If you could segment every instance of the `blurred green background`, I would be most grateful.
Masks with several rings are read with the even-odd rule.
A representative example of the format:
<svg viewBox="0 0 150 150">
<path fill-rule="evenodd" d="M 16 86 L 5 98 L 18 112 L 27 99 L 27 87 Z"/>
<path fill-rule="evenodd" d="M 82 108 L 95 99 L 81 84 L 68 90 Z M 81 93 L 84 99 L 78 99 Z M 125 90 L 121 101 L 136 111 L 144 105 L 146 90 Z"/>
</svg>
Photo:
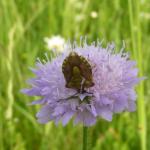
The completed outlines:
<svg viewBox="0 0 150 150">
<path fill-rule="evenodd" d="M 80 36 L 87 36 L 90 42 L 99 38 L 100 40 L 104 39 L 104 44 L 108 42 L 114 41 L 119 49 L 122 44 L 123 39 L 126 44 L 126 50 L 131 52 L 131 57 L 137 61 L 137 65 L 140 70 L 139 76 L 145 76 L 149 77 L 137 87 L 138 98 L 137 103 L 137 111 L 133 113 L 125 113 L 117 115 L 114 115 L 113 121 L 109 123 L 104 120 L 99 120 L 96 125 L 90 128 L 88 140 L 89 150 L 150 150 L 150 104 L 149 100 L 150 94 L 150 80 L 149 82 L 150 69 L 150 0 L 145 0 L 66 0 L 0 0 L 0 150 L 80 150 L 82 147 L 82 126 L 74 126 L 70 122 L 66 127 L 62 127 L 62 125 L 55 126 L 52 122 L 45 125 L 38 124 L 35 117 L 35 113 L 39 110 L 39 106 L 27 106 L 27 103 L 31 102 L 34 98 L 26 96 L 20 93 L 20 89 L 26 87 L 25 80 L 33 75 L 28 68 L 34 65 L 37 57 L 43 58 L 45 52 L 47 52 L 43 38 L 49 36 L 60 35 L 65 39 L 80 39 Z"/>
</svg>

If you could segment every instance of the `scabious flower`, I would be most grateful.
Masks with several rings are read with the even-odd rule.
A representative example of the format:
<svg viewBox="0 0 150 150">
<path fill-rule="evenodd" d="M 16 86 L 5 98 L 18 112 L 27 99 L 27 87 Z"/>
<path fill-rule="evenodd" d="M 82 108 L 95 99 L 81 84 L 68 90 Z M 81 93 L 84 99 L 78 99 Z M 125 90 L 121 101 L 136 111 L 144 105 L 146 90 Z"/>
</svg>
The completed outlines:
<svg viewBox="0 0 150 150">
<path fill-rule="evenodd" d="M 64 49 L 65 39 L 58 35 L 56 36 L 52 36 L 51 38 L 47 37 L 44 38 L 44 42 L 46 43 L 46 48 L 47 46 L 48 50 L 53 50 L 57 52 L 63 52 Z"/>
<path fill-rule="evenodd" d="M 90 126 L 96 123 L 96 122 L 99 117 L 111 122 L 113 114 L 118 113 L 125 111 L 129 111 L 130 112 L 135 111 L 136 107 L 135 101 L 136 99 L 136 94 L 134 89 L 135 85 L 142 79 L 137 77 L 138 71 L 135 61 L 130 60 L 129 55 L 121 49 L 118 54 L 115 50 L 114 44 L 109 44 L 106 48 L 102 47 L 100 42 L 93 44 L 87 45 L 86 40 L 79 47 L 76 43 L 71 50 L 69 43 L 64 53 L 59 55 L 51 61 L 47 60 L 47 62 L 43 63 L 38 60 L 36 64 L 36 68 L 31 70 L 35 74 L 35 78 L 28 80 L 28 82 L 32 87 L 28 89 L 23 89 L 22 92 L 28 95 L 33 96 L 39 96 L 42 98 L 31 103 L 43 105 L 41 109 L 36 115 L 40 123 L 46 123 L 53 120 L 56 124 L 60 121 L 64 126 L 68 123 L 71 118 L 73 118 L 75 124 L 82 123 L 86 126 Z"/>
</svg>

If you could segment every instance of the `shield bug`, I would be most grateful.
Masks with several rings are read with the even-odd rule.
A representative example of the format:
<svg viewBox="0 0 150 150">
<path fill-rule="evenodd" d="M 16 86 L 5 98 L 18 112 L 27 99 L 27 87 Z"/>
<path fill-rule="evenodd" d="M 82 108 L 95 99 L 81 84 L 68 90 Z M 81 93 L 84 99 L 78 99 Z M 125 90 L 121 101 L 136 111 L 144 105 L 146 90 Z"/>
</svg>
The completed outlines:
<svg viewBox="0 0 150 150">
<path fill-rule="evenodd" d="M 75 89 L 83 93 L 85 90 L 85 88 L 88 88 L 94 86 L 92 74 L 92 69 L 90 63 L 83 56 L 79 56 L 76 52 L 70 52 L 70 53 L 64 60 L 62 66 L 62 71 L 64 75 L 64 77 L 66 81 L 66 87 L 69 88 Z"/>
</svg>

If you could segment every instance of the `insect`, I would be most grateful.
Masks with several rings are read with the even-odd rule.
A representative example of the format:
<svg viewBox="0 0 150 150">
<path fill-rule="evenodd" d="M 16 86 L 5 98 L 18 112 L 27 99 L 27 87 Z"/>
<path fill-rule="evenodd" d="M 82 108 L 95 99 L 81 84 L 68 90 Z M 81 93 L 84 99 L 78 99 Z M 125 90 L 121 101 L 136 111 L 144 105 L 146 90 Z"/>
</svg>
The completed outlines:
<svg viewBox="0 0 150 150">
<path fill-rule="evenodd" d="M 70 52 L 70 54 L 64 60 L 62 66 L 62 72 L 63 72 L 66 83 L 66 87 L 69 88 L 71 88 L 77 90 L 77 92 L 84 93 L 85 91 L 86 93 L 85 88 L 88 88 L 94 86 L 94 84 L 92 74 L 92 70 L 91 66 L 87 60 L 83 56 L 79 56 L 76 52 Z"/>
</svg>

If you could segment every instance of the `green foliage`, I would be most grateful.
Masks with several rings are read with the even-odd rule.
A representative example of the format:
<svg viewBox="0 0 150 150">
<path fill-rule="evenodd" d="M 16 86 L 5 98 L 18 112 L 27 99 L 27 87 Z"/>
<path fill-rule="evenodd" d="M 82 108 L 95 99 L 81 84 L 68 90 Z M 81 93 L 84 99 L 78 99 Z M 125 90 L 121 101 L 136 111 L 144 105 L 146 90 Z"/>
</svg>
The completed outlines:
<svg viewBox="0 0 150 150">
<path fill-rule="evenodd" d="M 52 123 L 45 125 L 38 124 L 34 116 L 39 109 L 38 106 L 31 107 L 26 105 L 35 98 L 30 98 L 20 93 L 20 89 L 26 86 L 25 81 L 28 77 L 32 75 L 28 68 L 29 66 L 33 66 L 37 57 L 42 58 L 45 52 L 43 38 L 46 36 L 50 36 L 59 34 L 65 38 L 78 39 L 86 34 L 90 42 L 99 38 L 100 40 L 104 39 L 104 44 L 109 41 L 113 41 L 117 44 L 117 48 L 120 48 L 124 39 L 127 51 L 128 49 L 131 53 L 132 57 L 137 60 L 140 71 L 139 75 L 149 77 L 150 73 L 150 68 L 149 64 L 150 56 L 149 44 L 150 40 L 150 5 L 149 0 L 100 0 L 92 1 L 88 0 L 23 0 L 1 0 L 0 4 L 0 80 L 0 150 L 59 150 L 80 150 L 82 147 L 82 126 L 73 126 L 71 122 L 65 127 L 58 125 L 57 127 Z M 88 138 L 90 150 L 97 150 L 101 149 L 106 150 L 146 150 L 150 149 L 150 122 L 148 122 L 146 127 L 146 120 L 150 120 L 150 104 L 149 100 L 150 92 L 150 84 L 148 79 L 137 87 L 138 97 L 138 103 L 137 112 L 133 113 L 126 113 L 119 115 L 115 115 L 113 121 L 109 123 L 103 120 L 99 120 L 97 124 L 89 129 L 89 136 Z M 97 12 L 97 16 L 93 17 L 91 12 Z"/>
</svg>

